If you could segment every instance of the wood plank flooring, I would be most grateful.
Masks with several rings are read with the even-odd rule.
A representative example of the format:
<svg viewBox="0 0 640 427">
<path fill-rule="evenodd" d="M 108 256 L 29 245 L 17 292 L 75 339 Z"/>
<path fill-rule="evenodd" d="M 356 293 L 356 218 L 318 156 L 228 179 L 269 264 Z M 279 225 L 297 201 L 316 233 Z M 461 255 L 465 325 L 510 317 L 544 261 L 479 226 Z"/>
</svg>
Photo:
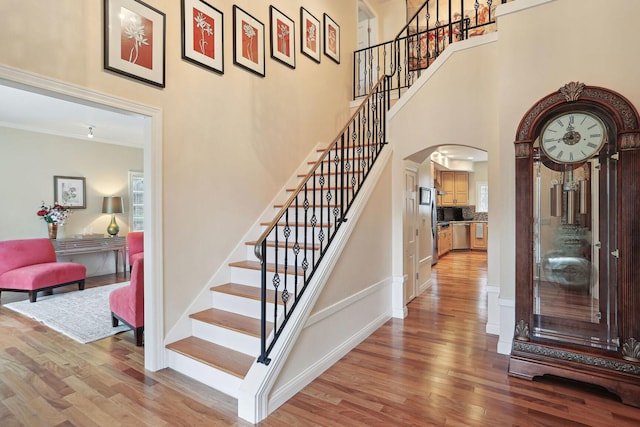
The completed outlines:
<svg viewBox="0 0 640 427">
<path fill-rule="evenodd" d="M 433 286 L 409 304 L 408 318 L 391 320 L 260 424 L 264 426 L 398 426 L 463 425 L 480 426 L 640 426 L 640 409 L 620 404 L 616 397 L 596 387 L 558 379 L 546 379 L 531 382 L 507 377 L 508 356 L 495 353 L 497 337 L 485 334 L 486 312 L 486 254 L 482 252 L 456 252 L 441 258 L 435 269 Z M 135 347 L 133 333 L 125 333 L 89 344 L 79 344 L 0 305 L 0 426 L 249 426 L 237 417 L 235 400 L 168 369 L 154 373 L 143 370 L 143 349 Z M 124 280 L 121 274 L 92 278 L 88 287 Z M 3 293 L 1 303 L 26 298 L 26 294 Z"/>
</svg>

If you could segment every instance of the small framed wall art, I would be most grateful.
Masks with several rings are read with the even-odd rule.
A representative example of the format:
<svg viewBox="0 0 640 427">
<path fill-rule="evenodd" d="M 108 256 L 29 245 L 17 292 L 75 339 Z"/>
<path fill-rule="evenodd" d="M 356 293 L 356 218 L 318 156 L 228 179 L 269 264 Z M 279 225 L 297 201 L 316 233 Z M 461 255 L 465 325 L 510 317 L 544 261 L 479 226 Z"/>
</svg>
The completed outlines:
<svg viewBox="0 0 640 427">
<path fill-rule="evenodd" d="M 340 28 L 327 13 L 323 14 L 324 22 L 324 54 L 334 61 L 339 64 L 340 62 Z"/>
<path fill-rule="evenodd" d="M 236 5 L 233 5 L 233 30 L 234 38 L 233 42 L 234 56 L 234 64 L 244 68 L 261 76 L 265 77 L 265 45 L 264 24 L 256 19 Z"/>
<path fill-rule="evenodd" d="M 223 13 L 202 0 L 182 0 L 182 58 L 188 61 L 220 74 L 224 74 Z"/>
<path fill-rule="evenodd" d="M 58 203 L 66 208 L 75 209 L 86 209 L 86 194 L 85 177 L 54 176 L 54 202 Z"/>
<path fill-rule="evenodd" d="M 319 64 L 321 60 L 320 55 L 320 22 L 302 6 L 301 8 L 301 20 L 300 18 L 301 26 L 300 30 L 301 38 L 301 52 Z"/>
<path fill-rule="evenodd" d="M 104 0 L 104 68 L 111 71 L 160 87 L 165 87 L 165 41 L 166 33 L 165 14 L 139 0 Z"/>
<path fill-rule="evenodd" d="M 425 187 L 420 187 L 419 204 L 422 205 L 429 205 L 431 202 L 431 191 L 429 188 Z"/>
<path fill-rule="evenodd" d="M 293 21 L 273 6 L 270 7 L 271 57 L 295 69 L 295 25 Z"/>
</svg>

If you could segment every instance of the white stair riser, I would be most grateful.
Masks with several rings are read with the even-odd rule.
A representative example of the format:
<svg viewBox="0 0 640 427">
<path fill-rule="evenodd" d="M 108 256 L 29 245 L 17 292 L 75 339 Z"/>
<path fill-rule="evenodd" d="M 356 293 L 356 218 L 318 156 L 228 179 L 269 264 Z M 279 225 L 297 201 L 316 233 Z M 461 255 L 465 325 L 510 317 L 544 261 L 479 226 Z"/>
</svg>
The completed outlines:
<svg viewBox="0 0 640 427">
<path fill-rule="evenodd" d="M 225 372 L 170 350 L 167 350 L 169 367 L 183 374 L 209 386 L 236 399 L 239 397 L 239 388 L 243 380 Z"/>
<path fill-rule="evenodd" d="M 298 239 L 301 244 L 305 243 L 304 242 L 304 236 L 306 233 L 307 243 L 311 244 L 312 239 L 315 239 L 315 242 L 319 242 L 318 237 L 320 231 L 323 231 L 326 236 L 329 230 L 334 228 L 334 225 L 326 226 L 326 221 L 324 227 L 317 226 L 313 228 L 310 224 L 306 227 L 298 227 Z M 281 242 L 285 241 L 285 226 L 279 225 L 277 232 L 278 240 Z M 289 241 L 295 240 L 295 228 L 291 225 Z M 268 240 L 275 240 L 275 233 L 273 232 L 269 234 Z M 261 230 L 262 233 L 266 228 L 264 225 Z M 251 246 L 251 250 L 253 253 L 253 246 Z"/>
<path fill-rule="evenodd" d="M 306 255 L 307 259 L 311 259 L 314 251 L 316 259 L 319 257 L 319 250 L 313 251 L 309 250 L 305 251 L 301 249 L 298 254 L 297 259 L 293 249 L 284 250 L 286 249 L 280 247 L 277 251 L 277 264 L 285 264 L 285 254 L 288 265 L 296 264 L 301 267 Z M 267 259 L 269 263 L 275 262 L 276 258 L 275 259 L 276 252 L 274 247 L 267 247 Z M 247 259 L 249 260 L 258 261 L 253 251 L 253 246 L 247 247 Z"/>
<path fill-rule="evenodd" d="M 230 282 L 252 286 L 260 286 L 261 282 L 260 274 L 261 276 L 260 270 L 255 270 L 236 267 L 230 267 Z M 274 273 L 272 272 L 267 272 L 267 289 L 274 289 L 272 284 Z M 292 285 L 294 282 L 294 276 L 290 274 L 286 276 L 287 283 Z M 283 284 L 285 280 L 285 276 L 280 273 L 280 283 Z M 302 276 L 298 276 L 298 284 L 303 282 Z"/>
<path fill-rule="evenodd" d="M 238 314 L 257 319 L 261 318 L 261 302 L 259 300 L 213 291 L 212 294 L 212 308 L 228 311 Z M 273 312 L 274 307 L 274 303 L 267 303 L 266 308 L 268 313 Z M 271 293 L 274 291 L 268 291 Z"/>
<path fill-rule="evenodd" d="M 192 335 L 194 336 L 251 356 L 257 356 L 260 352 L 260 339 L 246 334 L 215 325 L 210 324 L 192 319 Z"/>
</svg>

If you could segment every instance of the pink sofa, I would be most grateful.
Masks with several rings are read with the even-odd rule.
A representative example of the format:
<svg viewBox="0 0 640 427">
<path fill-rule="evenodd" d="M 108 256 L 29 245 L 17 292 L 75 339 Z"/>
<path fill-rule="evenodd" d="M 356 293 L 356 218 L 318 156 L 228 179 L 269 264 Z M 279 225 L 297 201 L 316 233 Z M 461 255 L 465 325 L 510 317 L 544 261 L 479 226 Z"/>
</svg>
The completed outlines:
<svg viewBox="0 0 640 427">
<path fill-rule="evenodd" d="M 129 232 L 127 235 L 127 241 L 129 256 L 128 261 L 129 259 L 130 273 L 136 259 L 143 258 L 144 256 L 144 233 L 140 231 L 135 232 Z"/>
<path fill-rule="evenodd" d="M 80 290 L 84 290 L 86 274 L 86 267 L 81 264 L 69 262 L 57 262 L 55 251 L 51 241 L 47 238 L 38 238 L 4 241 L 0 241 L 0 292 L 6 290 L 28 292 L 31 302 L 36 302 L 37 292 L 45 290 L 49 291 L 57 287 L 77 283 Z"/>
<path fill-rule="evenodd" d="M 144 262 L 143 257 L 135 260 L 132 268 L 130 285 L 112 291 L 109 296 L 109 301 L 112 318 L 112 326 L 117 327 L 120 321 L 130 326 L 134 329 L 134 334 L 137 346 L 143 346 L 144 318 Z"/>
</svg>

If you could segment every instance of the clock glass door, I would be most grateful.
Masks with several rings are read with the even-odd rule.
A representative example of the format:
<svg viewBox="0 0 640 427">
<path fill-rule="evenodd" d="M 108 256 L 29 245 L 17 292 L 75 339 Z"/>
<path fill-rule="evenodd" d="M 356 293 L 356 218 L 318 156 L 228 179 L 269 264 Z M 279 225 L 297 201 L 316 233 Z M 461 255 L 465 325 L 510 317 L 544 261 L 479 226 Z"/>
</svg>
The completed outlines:
<svg viewBox="0 0 640 427">
<path fill-rule="evenodd" d="M 531 338 L 542 341 L 556 341 L 610 350 L 617 350 L 616 251 L 617 247 L 616 234 L 617 203 L 616 184 L 616 162 L 611 156 L 609 144 L 605 144 L 598 155 L 581 163 L 554 163 L 547 157 L 537 141 L 534 145 L 534 191 L 533 310 Z"/>
</svg>

